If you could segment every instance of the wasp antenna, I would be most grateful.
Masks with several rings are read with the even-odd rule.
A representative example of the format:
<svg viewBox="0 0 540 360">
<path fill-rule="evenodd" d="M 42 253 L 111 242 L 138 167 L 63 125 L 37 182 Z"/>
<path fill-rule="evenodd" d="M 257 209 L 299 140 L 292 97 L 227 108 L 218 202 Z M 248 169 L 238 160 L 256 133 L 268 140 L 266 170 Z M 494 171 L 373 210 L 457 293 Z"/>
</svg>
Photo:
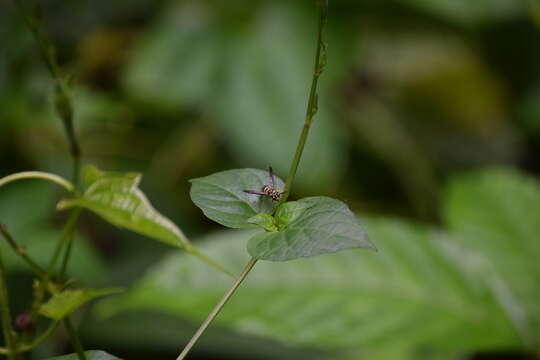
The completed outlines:
<svg viewBox="0 0 540 360">
<path fill-rule="evenodd" d="M 271 166 L 269 166 L 269 175 L 272 186 L 274 188 L 276 187 L 275 180 L 273 173 L 273 170 Z"/>
</svg>

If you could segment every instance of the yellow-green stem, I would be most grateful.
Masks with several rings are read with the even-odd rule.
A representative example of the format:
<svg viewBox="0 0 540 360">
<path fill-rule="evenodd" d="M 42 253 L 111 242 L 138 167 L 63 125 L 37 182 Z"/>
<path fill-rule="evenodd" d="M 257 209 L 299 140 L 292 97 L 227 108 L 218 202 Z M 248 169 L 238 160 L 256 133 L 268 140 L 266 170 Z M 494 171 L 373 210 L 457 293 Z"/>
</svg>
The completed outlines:
<svg viewBox="0 0 540 360">
<path fill-rule="evenodd" d="M 314 117 L 317 111 L 318 102 L 317 95 L 318 80 L 324 68 L 325 46 L 323 39 L 324 28 L 327 20 L 327 16 L 328 0 L 318 0 L 319 10 L 319 16 L 317 45 L 314 70 L 305 121 L 304 125 L 284 188 L 285 193 L 280 202 L 285 202 L 290 193 L 290 189 L 296 173 Z M 229 290 L 225 294 L 196 332 L 185 347 L 176 360 L 184 360 L 192 348 L 208 327 L 216 317 L 241 284 L 258 261 L 257 259 L 252 258 Z"/>
<path fill-rule="evenodd" d="M 305 120 L 295 153 L 286 181 L 284 189 L 284 194 L 280 202 L 281 203 L 286 201 L 290 194 L 291 187 L 297 171 L 310 129 L 315 115 L 318 109 L 318 95 L 317 91 L 318 87 L 318 80 L 324 69 L 325 63 L 325 45 L 323 37 L 325 25 L 327 21 L 327 12 L 328 4 L 327 0 L 318 0 L 319 8 L 319 18 L 317 43 L 314 68 L 309 98 L 306 113 Z"/>
<path fill-rule="evenodd" d="M 189 352 L 201 336 L 211 323 L 217 316 L 221 310 L 237 289 L 257 262 L 257 259 L 252 258 L 246 266 L 228 291 L 224 295 L 218 304 L 214 308 L 190 340 L 178 357 L 177 360 L 181 360 L 185 358 Z"/>
<path fill-rule="evenodd" d="M 6 273 L 3 261 L 1 251 L 0 254 L 0 307 L 4 337 L 6 345 L 8 351 L 7 355 L 8 359 L 12 360 L 16 360 L 16 350 L 17 346 L 15 337 L 14 332 L 12 327 L 12 323 L 9 305 L 8 290 L 7 291 Z"/>
<path fill-rule="evenodd" d="M 18 256 L 29 265 L 40 278 L 44 277 L 46 273 L 44 269 L 43 269 L 28 256 L 25 249 L 17 244 L 12 236 L 4 225 L 0 224 L 0 232 L 4 238 Z"/>
<path fill-rule="evenodd" d="M 74 348 L 77 353 L 79 360 L 86 360 L 86 357 L 84 349 L 81 343 L 77 333 L 69 317 L 66 317 L 63 321 L 67 332 Z"/>
</svg>

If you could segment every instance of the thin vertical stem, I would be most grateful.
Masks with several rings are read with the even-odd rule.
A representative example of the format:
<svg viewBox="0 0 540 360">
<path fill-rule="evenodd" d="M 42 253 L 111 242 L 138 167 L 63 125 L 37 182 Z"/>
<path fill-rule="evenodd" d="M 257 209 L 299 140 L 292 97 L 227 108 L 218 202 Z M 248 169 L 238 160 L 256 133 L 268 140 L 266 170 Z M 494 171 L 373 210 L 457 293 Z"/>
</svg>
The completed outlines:
<svg viewBox="0 0 540 360">
<path fill-rule="evenodd" d="M 16 360 L 16 340 L 14 334 L 15 334 L 12 327 L 12 322 L 9 305 L 8 290 L 7 291 L 6 272 L 1 253 L 0 254 L 0 307 L 4 337 L 8 351 L 7 357 L 11 360 Z"/>
<path fill-rule="evenodd" d="M 69 317 L 68 317 L 63 320 L 64 325 L 69 336 L 71 340 L 72 344 L 78 355 L 79 360 L 86 360 L 86 357 L 84 349 L 81 343 L 77 333 Z"/>
<path fill-rule="evenodd" d="M 226 292 L 218 304 L 214 308 L 199 328 L 191 339 L 177 358 L 177 360 L 181 360 L 184 359 L 195 344 L 211 323 L 217 316 L 221 310 L 231 297 L 252 269 L 256 263 L 257 259 L 252 258 L 243 270 L 229 290 Z"/>
<path fill-rule="evenodd" d="M 76 222 L 80 214 L 81 210 L 78 208 L 71 212 L 65 226 L 62 236 L 55 249 L 47 270 L 47 278 L 49 279 L 53 274 L 55 266 L 57 262 L 62 249 L 67 241 L 69 241 L 70 235 L 74 232 Z"/>
<path fill-rule="evenodd" d="M 72 181 L 77 187 L 79 178 L 81 152 L 79 143 L 75 133 L 73 117 L 74 113 L 71 97 L 66 82 L 62 77 L 57 61 L 55 49 L 47 34 L 43 29 L 42 19 L 38 7 L 34 9 L 27 9 L 22 0 L 15 0 L 16 4 L 23 15 L 35 39 L 48 70 L 55 84 L 55 107 L 58 115 L 63 124 L 67 139 L 69 143 L 70 153 L 73 159 L 73 166 Z"/>
<path fill-rule="evenodd" d="M 318 0 L 319 15 L 317 45 L 315 59 L 315 63 L 311 87 L 304 125 L 284 188 L 285 193 L 280 202 L 284 202 L 290 193 L 290 189 L 296 173 L 314 117 L 318 109 L 318 97 L 317 92 L 318 84 L 318 80 L 324 68 L 326 60 L 326 46 L 323 40 L 324 29 L 327 19 L 328 0 Z M 217 316 L 227 302 L 238 288 L 255 265 L 259 260 L 252 258 L 229 290 L 225 294 L 196 332 L 176 360 L 183 360 L 188 354 L 192 348 L 208 327 Z"/>
<path fill-rule="evenodd" d="M 280 202 L 285 202 L 290 194 L 290 190 L 299 165 L 300 161 L 313 120 L 318 110 L 318 84 L 319 78 L 323 71 L 326 63 L 326 46 L 323 38 L 325 25 L 327 21 L 328 5 L 328 0 L 318 0 L 319 11 L 318 34 L 314 68 L 311 86 L 306 113 L 305 120 L 295 153 L 286 181 L 284 189 L 284 194 Z"/>
</svg>

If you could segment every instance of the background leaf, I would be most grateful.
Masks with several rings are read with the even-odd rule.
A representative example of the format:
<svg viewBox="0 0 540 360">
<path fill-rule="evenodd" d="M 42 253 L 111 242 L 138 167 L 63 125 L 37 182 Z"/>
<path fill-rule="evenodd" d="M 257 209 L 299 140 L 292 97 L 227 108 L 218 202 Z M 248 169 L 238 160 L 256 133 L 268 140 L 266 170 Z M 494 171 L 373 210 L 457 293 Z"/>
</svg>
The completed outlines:
<svg viewBox="0 0 540 360">
<path fill-rule="evenodd" d="M 40 314 L 55 320 L 60 320 L 76 310 L 78 308 L 88 302 L 96 298 L 121 292 L 123 290 L 119 288 L 111 288 L 107 289 L 101 289 L 97 290 L 87 289 L 80 289 L 74 290 L 68 289 L 54 295 L 45 303 L 39 309 Z"/>
<path fill-rule="evenodd" d="M 220 172 L 201 178 L 191 180 L 192 186 L 190 192 L 191 199 L 203 212 L 207 217 L 225 226 L 233 228 L 251 228 L 255 226 L 246 220 L 260 213 L 272 213 L 278 203 L 267 197 L 245 193 L 244 190 L 253 190 L 260 191 L 265 184 L 270 184 L 268 171 L 256 169 L 237 169 Z M 282 190 L 285 184 L 280 178 L 274 175 L 277 189 Z"/>
<path fill-rule="evenodd" d="M 36 181 L 12 183 L 0 191 L 0 222 L 6 225 L 9 231 L 20 246 L 25 248 L 29 256 L 45 269 L 62 234 L 61 228 L 49 223 L 50 214 L 55 205 L 55 188 L 44 182 Z M 67 269 L 68 277 L 74 277 L 83 282 L 97 284 L 102 283 L 103 279 L 108 277 L 106 267 L 102 257 L 87 235 L 77 232 L 73 246 L 72 259 Z M 15 254 L 6 242 L 2 240 L 0 246 L 7 270 L 21 272 L 30 272 L 30 268 Z M 21 204 L 27 204 L 24 208 Z"/>
<path fill-rule="evenodd" d="M 458 178 L 453 182 L 446 193 L 445 218 L 450 229 L 465 246 L 482 252 L 493 264 L 497 271 L 505 280 L 511 290 L 511 297 L 504 288 L 499 288 L 498 295 L 512 317 L 522 336 L 526 339 L 529 346 L 540 347 L 540 286 L 540 268 L 538 264 L 540 257 L 540 243 L 539 239 L 540 229 L 540 187 L 535 179 L 507 170 L 500 169 L 484 171 Z"/>
<path fill-rule="evenodd" d="M 385 348 L 399 348 L 403 358 L 420 349 L 430 349 L 437 353 L 456 352 L 494 347 L 513 347 L 520 343 L 513 327 L 482 277 L 468 271 L 455 258 L 456 250 L 448 240 L 430 229 L 393 220 L 366 220 L 367 228 L 380 249 L 380 253 L 353 251 L 331 254 L 317 258 L 277 264 L 269 262 L 259 263 L 217 319 L 217 323 L 251 334 L 275 339 L 288 344 L 309 345 L 320 348 L 346 347 L 350 349 L 362 349 L 362 354 L 369 357 L 370 351 Z M 215 276 L 182 255 L 173 254 L 155 267 L 128 293 L 97 304 L 100 315 L 110 315 L 129 310 L 133 311 L 148 310 L 183 316 L 194 321 L 202 320 L 229 285 L 224 279 Z M 252 232 L 222 232 L 206 238 L 205 250 L 230 267 L 240 268 L 249 260 L 242 249 Z"/>
<path fill-rule="evenodd" d="M 297 215 L 293 210 L 292 221 L 276 232 L 266 232 L 255 235 L 248 243 L 248 251 L 253 257 L 261 260 L 278 261 L 283 261 L 335 252 L 347 249 L 358 248 L 375 248 L 368 239 L 367 234 L 355 216 L 343 202 L 325 197 L 312 197 L 293 202 L 297 204 L 296 209 L 306 207 Z M 284 209 L 291 209 L 291 205 L 286 203 Z M 289 211 L 283 210 L 280 217 L 283 221 L 283 214 Z"/>
<path fill-rule="evenodd" d="M 94 350 L 90 351 L 86 351 L 85 353 L 87 360 L 120 360 L 120 359 L 105 352 L 103 351 Z M 79 359 L 77 354 L 69 354 L 71 355 L 67 355 L 46 359 L 49 360 L 77 360 Z"/>
</svg>

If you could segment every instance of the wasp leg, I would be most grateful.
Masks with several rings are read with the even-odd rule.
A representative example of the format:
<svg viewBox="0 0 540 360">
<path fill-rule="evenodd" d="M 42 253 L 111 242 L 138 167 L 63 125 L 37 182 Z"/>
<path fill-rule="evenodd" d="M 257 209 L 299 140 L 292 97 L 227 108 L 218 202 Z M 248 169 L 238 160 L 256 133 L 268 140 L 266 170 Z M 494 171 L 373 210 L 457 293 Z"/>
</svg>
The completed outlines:
<svg viewBox="0 0 540 360">
<path fill-rule="evenodd" d="M 267 195 L 264 192 L 251 190 L 244 190 L 242 191 L 249 194 L 260 195 Z"/>
</svg>

